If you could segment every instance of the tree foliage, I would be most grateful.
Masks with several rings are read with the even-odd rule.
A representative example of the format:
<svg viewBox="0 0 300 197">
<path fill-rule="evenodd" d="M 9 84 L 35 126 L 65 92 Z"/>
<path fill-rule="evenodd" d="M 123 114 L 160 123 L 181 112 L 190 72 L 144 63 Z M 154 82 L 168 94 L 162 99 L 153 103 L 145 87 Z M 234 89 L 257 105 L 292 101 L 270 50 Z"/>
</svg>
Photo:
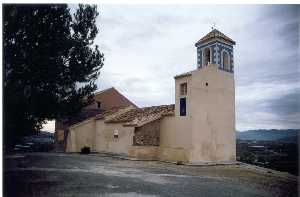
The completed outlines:
<svg viewBox="0 0 300 197">
<path fill-rule="evenodd" d="M 76 113 L 84 106 L 91 101 L 92 96 L 97 87 L 95 82 L 103 65 L 104 57 L 97 47 L 94 43 L 98 30 L 96 23 L 96 19 L 98 15 L 97 6 L 84 5 L 80 5 L 74 14 L 72 15 L 68 6 L 64 4 L 38 5 L 24 5 L 11 4 L 3 6 L 3 33 L 4 77 L 4 122 L 5 140 L 13 141 L 20 136 L 39 130 L 46 119 L 62 119 L 70 116 Z"/>
</svg>

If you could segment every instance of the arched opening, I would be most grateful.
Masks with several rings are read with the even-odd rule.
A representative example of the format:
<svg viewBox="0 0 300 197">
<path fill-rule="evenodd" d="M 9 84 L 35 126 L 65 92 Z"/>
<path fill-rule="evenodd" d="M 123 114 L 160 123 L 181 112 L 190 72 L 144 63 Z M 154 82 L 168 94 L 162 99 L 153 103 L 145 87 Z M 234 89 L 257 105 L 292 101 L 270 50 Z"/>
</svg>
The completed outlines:
<svg viewBox="0 0 300 197">
<path fill-rule="evenodd" d="M 227 52 L 225 51 L 223 51 L 222 57 L 223 69 L 228 70 L 230 70 L 229 65 L 230 65 L 229 60 L 229 56 Z"/>
<path fill-rule="evenodd" d="M 204 60 L 203 64 L 204 66 L 208 65 L 211 61 L 211 55 L 210 48 L 206 48 L 204 51 Z"/>
</svg>

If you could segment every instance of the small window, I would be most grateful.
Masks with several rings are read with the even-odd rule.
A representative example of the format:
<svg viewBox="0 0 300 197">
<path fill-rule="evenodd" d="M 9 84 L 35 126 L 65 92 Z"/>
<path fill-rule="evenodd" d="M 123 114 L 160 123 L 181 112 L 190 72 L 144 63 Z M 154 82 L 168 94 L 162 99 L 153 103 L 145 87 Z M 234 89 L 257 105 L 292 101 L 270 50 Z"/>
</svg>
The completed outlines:
<svg viewBox="0 0 300 197">
<path fill-rule="evenodd" d="M 118 129 L 114 130 L 114 138 L 117 139 L 118 137 L 118 130 L 116 130 Z"/>
<path fill-rule="evenodd" d="M 223 63 L 223 69 L 227 70 L 231 69 L 229 67 L 230 62 L 229 61 L 229 56 L 227 52 L 225 50 L 223 53 L 223 58 L 222 56 L 223 60 L 222 59 Z"/>
<path fill-rule="evenodd" d="M 206 48 L 204 51 L 204 56 L 203 54 L 204 58 L 204 65 L 202 66 L 206 66 L 211 63 L 211 55 L 210 48 Z"/>
<path fill-rule="evenodd" d="M 187 95 L 187 83 L 182 83 L 184 84 L 180 84 L 180 95 Z"/>
<path fill-rule="evenodd" d="M 186 116 L 186 98 L 180 98 L 180 116 Z"/>
<path fill-rule="evenodd" d="M 97 106 L 100 110 L 101 106 L 101 102 L 97 102 Z"/>
</svg>

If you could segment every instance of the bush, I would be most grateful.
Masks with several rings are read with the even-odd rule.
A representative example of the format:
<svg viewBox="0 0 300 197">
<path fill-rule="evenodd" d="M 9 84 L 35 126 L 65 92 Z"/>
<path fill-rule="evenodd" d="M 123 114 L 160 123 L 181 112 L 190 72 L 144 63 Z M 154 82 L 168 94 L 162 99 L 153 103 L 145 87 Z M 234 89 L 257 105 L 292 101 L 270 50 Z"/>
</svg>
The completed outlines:
<svg viewBox="0 0 300 197">
<path fill-rule="evenodd" d="M 90 154 L 90 147 L 86 147 L 86 146 L 82 148 L 81 149 L 81 154 Z"/>
</svg>

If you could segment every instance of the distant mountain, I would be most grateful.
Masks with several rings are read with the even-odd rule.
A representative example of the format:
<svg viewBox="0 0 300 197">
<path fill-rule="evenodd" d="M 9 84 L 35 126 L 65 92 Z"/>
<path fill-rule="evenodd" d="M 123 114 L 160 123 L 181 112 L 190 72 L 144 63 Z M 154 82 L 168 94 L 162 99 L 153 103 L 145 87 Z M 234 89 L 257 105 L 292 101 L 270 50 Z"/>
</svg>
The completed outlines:
<svg viewBox="0 0 300 197">
<path fill-rule="evenodd" d="M 294 143 L 298 141 L 298 137 L 300 133 L 300 129 L 292 129 L 282 130 L 273 129 L 269 130 L 251 130 L 240 132 L 238 131 L 236 134 L 237 139 L 245 140 L 249 140 L 268 141 L 276 141 L 278 140 L 286 142 L 292 142 Z"/>
<path fill-rule="evenodd" d="M 46 131 L 40 131 L 37 135 L 40 137 L 54 137 L 54 133 Z"/>
</svg>

